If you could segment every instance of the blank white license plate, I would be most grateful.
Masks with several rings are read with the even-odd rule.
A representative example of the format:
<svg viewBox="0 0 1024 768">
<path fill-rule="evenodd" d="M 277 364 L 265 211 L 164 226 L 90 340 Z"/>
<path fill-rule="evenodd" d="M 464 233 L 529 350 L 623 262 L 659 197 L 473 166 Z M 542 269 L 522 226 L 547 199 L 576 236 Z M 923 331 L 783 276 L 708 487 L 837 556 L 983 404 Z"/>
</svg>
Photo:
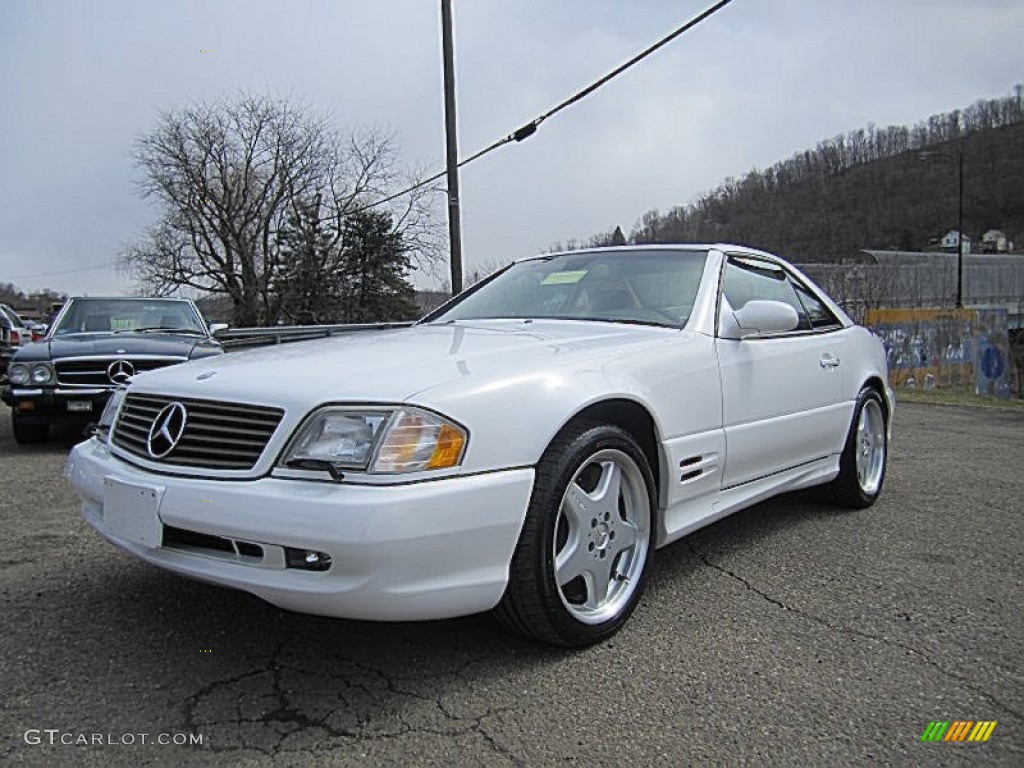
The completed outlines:
<svg viewBox="0 0 1024 768">
<path fill-rule="evenodd" d="M 160 547 L 162 539 L 162 526 L 158 514 L 160 504 L 165 488 L 131 483 L 107 476 L 104 480 L 104 505 L 103 510 L 104 526 L 111 535 L 150 548 Z"/>
<path fill-rule="evenodd" d="M 93 402 L 89 401 L 69 401 L 67 404 L 67 410 L 73 412 L 88 412 L 92 411 Z"/>
</svg>

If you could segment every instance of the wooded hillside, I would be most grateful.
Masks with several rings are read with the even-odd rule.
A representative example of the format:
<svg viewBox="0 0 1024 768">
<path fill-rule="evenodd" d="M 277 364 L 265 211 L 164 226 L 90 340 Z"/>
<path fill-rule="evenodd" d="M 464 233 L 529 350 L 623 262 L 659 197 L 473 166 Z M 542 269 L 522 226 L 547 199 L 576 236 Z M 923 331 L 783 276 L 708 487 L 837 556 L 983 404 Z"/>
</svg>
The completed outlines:
<svg viewBox="0 0 1024 768">
<path fill-rule="evenodd" d="M 826 140 L 765 170 L 754 170 L 741 179 L 727 178 L 718 188 L 691 203 L 663 213 L 653 210 L 644 215 L 630 234 L 630 243 L 710 242 L 723 241 L 744 244 L 775 252 L 797 262 L 833 262 L 853 255 L 862 249 L 923 250 L 957 225 L 958 193 L 957 153 L 963 151 L 964 207 L 964 232 L 977 245 L 986 230 L 999 229 L 1020 246 L 1024 244 L 1024 113 L 1019 85 L 1012 97 L 979 101 L 965 109 L 930 117 L 914 126 L 868 127 Z M 591 245 L 608 245 L 623 237 L 614 231 L 591 238 Z M 944 154 L 922 159 L 921 151 Z"/>
</svg>

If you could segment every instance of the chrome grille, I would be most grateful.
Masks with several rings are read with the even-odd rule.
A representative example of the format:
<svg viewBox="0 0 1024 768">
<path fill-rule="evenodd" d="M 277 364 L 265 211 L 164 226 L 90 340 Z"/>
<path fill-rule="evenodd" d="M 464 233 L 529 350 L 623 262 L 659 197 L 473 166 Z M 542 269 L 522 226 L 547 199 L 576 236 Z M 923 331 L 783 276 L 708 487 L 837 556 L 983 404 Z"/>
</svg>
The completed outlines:
<svg viewBox="0 0 1024 768">
<path fill-rule="evenodd" d="M 98 358 L 61 360 L 56 361 L 55 365 L 58 383 L 63 386 L 110 387 L 115 385 L 107 373 L 110 366 L 118 361 L 128 362 L 137 374 L 185 361 L 187 357 L 152 357 L 144 358 L 128 356 Z"/>
<path fill-rule="evenodd" d="M 219 469 L 250 469 L 255 465 L 284 414 L 282 409 L 246 404 L 139 394 L 128 394 L 113 432 L 113 443 L 128 452 L 149 460 L 173 465 Z M 185 406 L 187 419 L 179 441 L 168 454 L 160 458 L 153 457 L 148 450 L 149 434 L 156 418 L 165 407 L 176 402 Z"/>
</svg>

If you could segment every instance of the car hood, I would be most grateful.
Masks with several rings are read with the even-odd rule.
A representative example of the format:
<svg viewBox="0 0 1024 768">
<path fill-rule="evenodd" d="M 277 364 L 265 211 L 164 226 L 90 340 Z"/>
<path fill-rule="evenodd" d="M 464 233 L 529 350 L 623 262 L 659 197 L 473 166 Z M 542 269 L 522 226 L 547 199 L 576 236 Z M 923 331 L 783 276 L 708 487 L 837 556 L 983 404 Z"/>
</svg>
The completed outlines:
<svg viewBox="0 0 1024 768">
<path fill-rule="evenodd" d="M 190 357 L 197 346 L 218 350 L 220 345 L 208 338 L 185 334 L 120 332 L 115 334 L 84 334 L 41 340 L 21 348 L 17 355 L 17 361 L 24 362 L 62 359 L 72 357 L 162 356 L 185 358 Z"/>
<path fill-rule="evenodd" d="M 404 402 L 427 389 L 456 380 L 478 386 L 526 371 L 571 365 L 583 359 L 590 367 L 603 359 L 620 356 L 633 348 L 679 337 L 676 329 L 575 321 L 463 321 L 444 325 L 425 324 L 397 330 L 358 333 L 314 341 L 296 342 L 234 353 L 136 376 L 131 390 L 182 397 L 192 397 L 303 409 L 325 402 Z"/>
</svg>

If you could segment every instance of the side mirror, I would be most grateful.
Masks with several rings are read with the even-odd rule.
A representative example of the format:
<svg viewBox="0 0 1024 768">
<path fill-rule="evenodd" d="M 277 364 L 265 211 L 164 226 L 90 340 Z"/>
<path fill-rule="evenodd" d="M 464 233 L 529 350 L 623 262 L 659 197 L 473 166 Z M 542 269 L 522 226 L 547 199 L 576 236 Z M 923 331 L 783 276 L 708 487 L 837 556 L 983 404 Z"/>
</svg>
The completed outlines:
<svg viewBox="0 0 1024 768">
<path fill-rule="evenodd" d="M 211 335 L 215 335 L 228 329 L 229 325 L 226 323 L 214 323 L 209 326 L 209 330 Z"/>
<path fill-rule="evenodd" d="M 799 327 L 799 316 L 793 307 L 783 302 L 770 300 L 750 300 L 738 310 L 732 312 L 732 322 L 728 322 L 724 316 L 720 335 L 725 338 L 740 339 L 790 331 Z"/>
</svg>

